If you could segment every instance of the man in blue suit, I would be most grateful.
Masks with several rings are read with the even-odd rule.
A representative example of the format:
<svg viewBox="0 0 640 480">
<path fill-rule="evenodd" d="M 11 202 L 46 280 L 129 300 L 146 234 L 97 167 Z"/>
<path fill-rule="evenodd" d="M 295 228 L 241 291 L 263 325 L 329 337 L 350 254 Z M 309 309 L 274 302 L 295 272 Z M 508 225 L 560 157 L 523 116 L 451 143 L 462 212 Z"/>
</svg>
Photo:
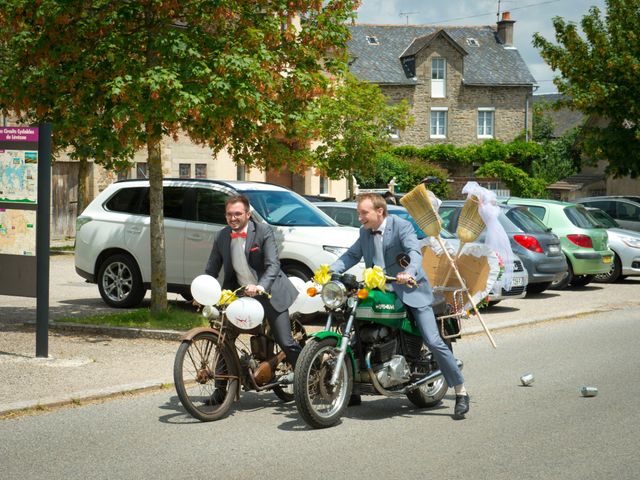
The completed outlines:
<svg viewBox="0 0 640 480">
<path fill-rule="evenodd" d="M 469 409 L 469 398 L 464 385 L 464 379 L 452 353 L 440 336 L 432 308 L 432 292 L 422 265 L 422 258 L 417 237 L 411 223 L 395 215 L 388 216 L 385 199 L 381 195 L 365 193 L 358 196 L 357 201 L 358 214 L 361 225 L 359 238 L 343 255 L 329 267 L 334 273 L 342 273 L 358 263 L 363 258 L 367 269 L 376 265 L 382 267 L 386 274 L 398 278 L 392 288 L 404 305 L 412 314 L 427 346 L 437 361 L 449 386 L 455 388 L 456 398 L 454 413 L 454 418 L 463 418 Z M 409 265 L 405 267 L 398 265 L 397 259 L 400 254 L 409 255 Z M 359 403 L 356 398 L 352 403 Z M 416 287 L 412 281 L 418 282 Z"/>
</svg>

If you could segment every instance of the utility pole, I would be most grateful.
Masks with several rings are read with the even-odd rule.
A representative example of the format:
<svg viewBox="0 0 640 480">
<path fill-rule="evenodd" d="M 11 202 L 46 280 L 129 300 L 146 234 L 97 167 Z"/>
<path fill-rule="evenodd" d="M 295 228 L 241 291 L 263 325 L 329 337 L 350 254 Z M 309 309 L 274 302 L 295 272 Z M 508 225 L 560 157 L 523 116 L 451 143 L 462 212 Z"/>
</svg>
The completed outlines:
<svg viewBox="0 0 640 480">
<path fill-rule="evenodd" d="M 406 25 L 410 24 L 409 23 L 409 15 L 417 14 L 421 12 L 400 12 L 400 16 L 405 16 L 406 18 Z"/>
<path fill-rule="evenodd" d="M 500 14 L 501 4 L 501 0 L 498 0 L 497 17 L 496 23 L 500 21 Z"/>
</svg>

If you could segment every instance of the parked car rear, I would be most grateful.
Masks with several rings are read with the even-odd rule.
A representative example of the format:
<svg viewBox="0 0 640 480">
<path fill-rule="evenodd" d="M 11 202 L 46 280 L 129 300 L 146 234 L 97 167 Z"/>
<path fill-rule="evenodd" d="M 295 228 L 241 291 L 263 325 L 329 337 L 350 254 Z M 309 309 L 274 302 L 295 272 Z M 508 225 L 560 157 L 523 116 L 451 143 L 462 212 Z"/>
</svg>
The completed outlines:
<svg viewBox="0 0 640 480">
<path fill-rule="evenodd" d="M 524 206 L 536 216 L 560 238 L 561 248 L 567 259 L 568 268 L 566 276 L 552 285 L 553 288 L 562 289 L 568 285 L 583 286 L 591 282 L 595 275 L 607 273 L 610 269 L 614 256 L 613 251 L 608 248 L 608 236 L 606 230 L 600 227 L 588 213 L 582 205 L 552 200 L 532 199 L 510 197 L 502 201 L 507 204 Z"/>
<path fill-rule="evenodd" d="M 528 274 L 527 293 L 539 294 L 551 286 L 553 282 L 561 279 L 567 274 L 567 262 L 561 250 L 559 238 L 535 216 L 528 212 L 526 208 L 512 205 L 500 205 L 500 212 L 498 219 L 510 239 L 512 250 L 520 259 L 524 265 Z M 458 226 L 458 221 L 464 202 L 460 200 L 444 200 L 439 209 L 439 214 L 442 219 L 443 227 L 451 232 L 455 232 Z M 479 237 L 479 241 L 483 241 L 486 234 L 484 231 Z"/>
<path fill-rule="evenodd" d="M 215 236 L 226 224 L 224 203 L 229 196 L 242 193 L 250 199 L 253 218 L 259 222 L 266 222 L 273 226 L 282 267 L 287 275 L 299 277 L 306 281 L 321 264 L 331 263 L 357 239 L 358 231 L 354 228 L 340 226 L 306 199 L 288 189 L 267 183 L 202 180 L 165 179 L 163 183 L 167 290 L 190 298 L 189 284 L 198 275 L 203 273 Z M 97 283 L 101 296 L 106 303 L 115 307 L 134 307 L 140 303 L 150 285 L 151 271 L 150 245 L 149 184 L 148 180 L 127 180 L 112 184 L 96 197 L 77 219 L 75 250 L 75 265 L 77 273 L 92 283 Z M 351 270 L 356 275 L 364 268 L 362 263 Z"/>
</svg>

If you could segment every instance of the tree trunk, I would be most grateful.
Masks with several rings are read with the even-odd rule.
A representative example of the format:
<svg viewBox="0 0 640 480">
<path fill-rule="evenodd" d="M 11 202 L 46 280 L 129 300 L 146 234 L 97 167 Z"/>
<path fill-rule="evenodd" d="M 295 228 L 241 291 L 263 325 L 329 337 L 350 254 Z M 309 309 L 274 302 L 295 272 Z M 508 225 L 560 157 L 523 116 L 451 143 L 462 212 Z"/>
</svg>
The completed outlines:
<svg viewBox="0 0 640 480">
<path fill-rule="evenodd" d="M 150 205 L 150 238 L 151 260 L 151 313 L 156 314 L 166 310 L 167 303 L 166 265 L 163 208 L 163 179 L 160 138 L 154 134 L 152 126 L 147 125 L 147 142 L 149 179 L 150 189 L 149 193 Z"/>
<path fill-rule="evenodd" d="M 82 158 L 79 160 L 78 179 L 77 209 L 77 217 L 81 214 L 86 207 L 88 203 L 88 195 L 87 188 L 89 167 L 89 163 L 87 158 Z"/>
</svg>

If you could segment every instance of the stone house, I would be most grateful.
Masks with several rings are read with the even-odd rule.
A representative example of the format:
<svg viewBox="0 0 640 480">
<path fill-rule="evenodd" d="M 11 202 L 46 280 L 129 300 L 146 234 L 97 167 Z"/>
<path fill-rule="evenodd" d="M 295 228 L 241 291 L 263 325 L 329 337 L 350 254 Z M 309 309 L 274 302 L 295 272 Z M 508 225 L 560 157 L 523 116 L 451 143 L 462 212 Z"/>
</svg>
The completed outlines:
<svg viewBox="0 0 640 480">
<path fill-rule="evenodd" d="M 350 70 L 358 79 L 377 84 L 391 102 L 408 101 L 415 122 L 404 131 L 393 132 L 394 142 L 400 145 L 422 146 L 445 143 L 460 146 L 481 143 L 489 138 L 509 142 L 530 129 L 532 117 L 531 99 L 535 80 L 513 43 L 514 22 L 507 11 L 496 26 L 471 26 L 467 27 L 404 25 L 354 25 L 350 27 L 352 38 L 349 44 Z M 450 172 L 455 175 L 471 175 L 472 171 Z"/>
</svg>

